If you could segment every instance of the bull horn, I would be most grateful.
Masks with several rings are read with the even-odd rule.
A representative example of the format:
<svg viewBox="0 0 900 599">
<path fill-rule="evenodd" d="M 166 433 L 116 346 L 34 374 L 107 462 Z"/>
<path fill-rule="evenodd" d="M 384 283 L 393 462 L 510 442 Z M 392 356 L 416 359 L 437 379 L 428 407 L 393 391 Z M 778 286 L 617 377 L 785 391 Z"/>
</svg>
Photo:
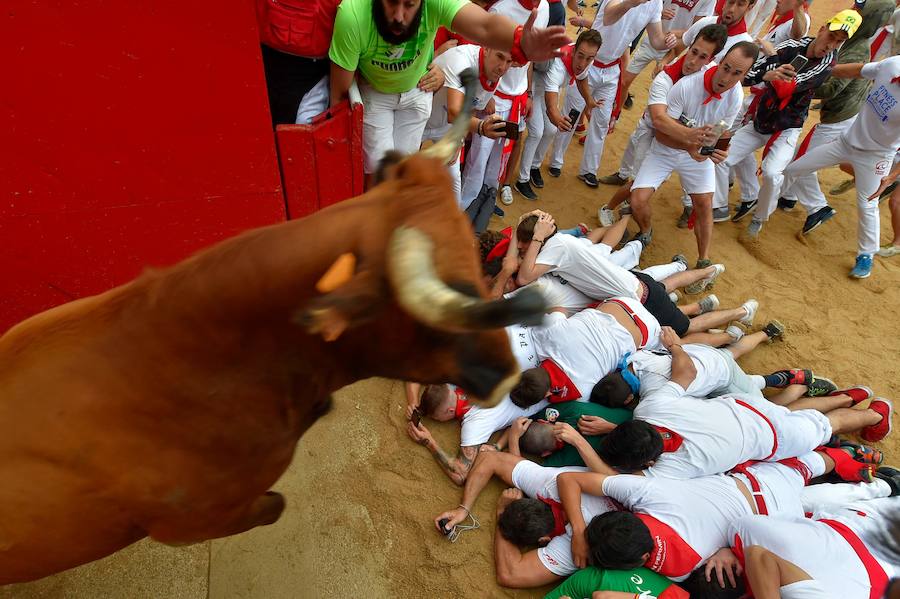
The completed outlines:
<svg viewBox="0 0 900 599">
<path fill-rule="evenodd" d="M 422 156 L 438 159 L 445 163 L 451 163 L 456 157 L 462 142 L 469 130 L 472 111 L 475 99 L 475 91 L 478 78 L 473 69 L 468 69 L 460 75 L 465 91 L 462 109 L 454 121 L 449 131 L 436 143 L 420 152 Z"/>
<path fill-rule="evenodd" d="M 536 289 L 526 289 L 511 298 L 491 301 L 467 295 L 451 288 L 438 277 L 433 262 L 433 243 L 426 234 L 415 228 L 400 226 L 392 234 L 387 250 L 388 274 L 396 294 L 399 305 L 420 322 L 436 328 L 453 331 L 463 331 L 498 328 L 514 323 L 539 324 L 546 309 L 546 302 L 542 293 Z"/>
<path fill-rule="evenodd" d="M 518 383 L 520 379 L 520 373 L 516 373 L 504 379 L 498 384 L 492 392 L 491 395 L 482 402 L 479 402 L 479 407 L 489 408 L 494 407 L 502 401 Z"/>
</svg>

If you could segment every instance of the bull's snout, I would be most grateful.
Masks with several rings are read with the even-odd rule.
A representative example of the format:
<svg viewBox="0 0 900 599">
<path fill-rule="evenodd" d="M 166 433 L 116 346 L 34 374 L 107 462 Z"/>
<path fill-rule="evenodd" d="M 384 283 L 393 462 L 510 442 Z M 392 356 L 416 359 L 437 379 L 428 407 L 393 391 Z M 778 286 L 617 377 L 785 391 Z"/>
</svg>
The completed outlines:
<svg viewBox="0 0 900 599">
<path fill-rule="evenodd" d="M 496 406 L 510 391 L 517 383 L 521 374 L 517 372 L 511 373 L 501 371 L 481 365 L 465 365 L 462 374 L 461 387 L 465 389 L 474 403 L 480 407 L 488 408 Z"/>
</svg>

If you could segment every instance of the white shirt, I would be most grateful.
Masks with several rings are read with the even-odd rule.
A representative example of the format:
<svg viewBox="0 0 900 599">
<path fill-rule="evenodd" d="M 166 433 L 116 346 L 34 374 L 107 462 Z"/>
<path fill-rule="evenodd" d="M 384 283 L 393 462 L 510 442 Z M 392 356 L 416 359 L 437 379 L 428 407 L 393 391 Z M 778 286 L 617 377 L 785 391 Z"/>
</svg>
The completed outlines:
<svg viewBox="0 0 900 599">
<path fill-rule="evenodd" d="M 670 381 L 649 395 L 643 396 L 634 410 L 634 419 L 671 430 L 684 440 L 678 450 L 663 453 L 655 463 L 644 471 L 648 477 L 687 479 L 725 472 L 737 465 L 752 459 L 761 460 L 771 455 L 775 440 L 772 429 L 767 421 L 748 408 L 740 405 L 731 396 L 722 396 L 710 399 L 701 399 L 684 395 L 684 390 L 676 383 Z"/>
<path fill-rule="evenodd" d="M 661 21 L 664 31 L 674 30 L 678 31 L 688 29 L 693 22 L 694 18 L 706 16 L 712 14 L 715 8 L 715 0 L 673 0 L 666 5 L 676 8 L 675 16 L 671 20 L 665 21 Z"/>
<path fill-rule="evenodd" d="M 639 6 L 630 9 L 614 24 L 607 26 L 603 24 L 605 7 L 613 0 L 604 0 L 598 8 L 592 28 L 601 33 L 603 42 L 596 57 L 597 62 L 607 64 L 618 60 L 629 46 L 639 32 L 650 24 L 661 22 L 662 0 L 651 0 Z"/>
<path fill-rule="evenodd" d="M 769 27 L 761 39 L 767 41 L 775 46 L 791 38 L 791 31 L 794 19 L 793 18 L 775 27 Z M 805 23 L 804 29 L 801 37 L 806 35 L 809 31 L 810 19 L 805 11 L 800 11 Z M 797 15 L 797 11 L 795 11 L 795 18 Z"/>
<path fill-rule="evenodd" d="M 640 123 L 654 130 L 651 114 L 650 116 L 649 105 L 660 104 L 667 105 L 667 100 L 668 94 L 674 84 L 670 76 L 663 70 L 654 77 L 650 87 L 647 103 L 648 107 L 643 114 Z"/>
<path fill-rule="evenodd" d="M 498 87 L 498 91 L 505 94 L 515 96 L 525 93 L 528 89 L 528 81 L 527 77 L 528 65 L 518 67 L 511 67 L 502 78 Z M 531 10 L 527 9 L 517 0 L 498 0 L 487 12 L 500 14 L 508 17 L 519 25 L 524 25 L 530 16 Z M 547 28 L 549 21 L 549 5 L 547 0 L 541 0 L 538 9 L 538 14 L 534 24 L 534 28 Z"/>
<path fill-rule="evenodd" d="M 546 301 L 547 308 L 562 308 L 568 316 L 580 311 L 595 301 L 574 287 L 566 280 L 554 274 L 545 274 L 532 283 L 505 295 L 505 297 L 513 297 L 527 288 L 536 288 L 541 292 Z"/>
<path fill-rule="evenodd" d="M 527 408 L 521 408 L 515 405 L 507 395 L 494 408 L 483 408 L 473 405 L 463 417 L 461 422 L 460 447 L 476 446 L 487 442 L 493 433 L 509 426 L 518 418 L 530 416 L 550 404 L 545 400 Z"/>
<path fill-rule="evenodd" d="M 714 125 L 722 121 L 730 125 L 739 113 L 743 100 L 743 92 L 740 84 L 735 85 L 721 94 L 721 98 L 705 102 L 710 95 L 705 86 L 705 78 L 710 70 L 706 69 L 683 77 L 674 84 L 667 97 L 667 114 L 672 118 L 684 122 L 688 120 L 694 121 L 693 127 L 701 127 L 705 125 Z M 666 147 L 665 149 L 676 152 L 684 151 Z M 661 144 L 654 143 L 655 149 L 660 149 Z"/>
<path fill-rule="evenodd" d="M 588 468 L 578 467 L 548 468 L 527 460 L 523 460 L 514 467 L 511 478 L 514 486 L 519 489 L 527 496 L 533 498 L 541 497 L 560 501 L 557 485 L 557 477 L 560 473 L 576 471 L 585 472 Z M 538 549 L 538 556 L 542 564 L 551 572 L 560 576 L 565 576 L 577 570 L 571 555 L 572 528 L 567 524 L 565 534 L 554 537 L 548 545 Z M 609 498 L 583 495 L 581 509 L 584 520 L 588 524 L 595 516 L 618 509 Z"/>
<path fill-rule="evenodd" d="M 536 265 L 551 266 L 550 272 L 554 272 L 591 298 L 599 300 L 621 296 L 639 299 L 638 293 L 639 281 L 632 273 L 610 262 L 607 257 L 611 252 L 610 246 L 603 244 L 593 244 L 588 238 L 579 238 L 569 235 L 557 233 L 546 240 L 536 259 Z"/>
<path fill-rule="evenodd" d="M 558 93 L 565 87 L 568 88 L 571 77 L 562 59 L 560 58 L 554 58 L 549 64 L 547 70 L 543 72 L 535 72 L 533 76 L 534 81 L 533 90 L 535 94 L 542 93 L 546 91 Z M 580 73 L 575 75 L 576 80 L 584 80 L 588 75 L 589 68 L 586 69 Z M 572 50 L 574 53 L 574 44 L 571 44 Z"/>
<path fill-rule="evenodd" d="M 705 26 L 718 23 L 719 17 L 715 15 L 711 15 L 702 18 L 688 28 L 684 33 L 682 37 L 683 44 L 688 47 L 694 42 L 700 30 Z M 728 37 L 722 50 L 712 58 L 714 62 L 720 62 L 725 55 L 732 46 L 741 41 L 753 41 L 753 38 L 746 32 Z"/>
<path fill-rule="evenodd" d="M 702 344 L 686 344 L 682 348 L 691 359 L 697 371 L 697 375 L 686 390 L 686 395 L 698 398 L 724 393 L 731 380 L 731 367 L 721 350 Z M 640 396 L 648 396 L 669 382 L 671 377 L 672 355 L 666 350 L 642 350 L 631 355 L 631 366 L 640 382 Z"/>
<path fill-rule="evenodd" d="M 603 483 L 603 493 L 622 503 L 628 510 L 649 515 L 672 528 L 700 557 L 701 561 L 695 567 L 700 565 L 721 548 L 729 545 L 728 533 L 730 524 L 741 517 L 752 514 L 750 506 L 732 478 L 720 474 L 689 480 L 672 480 L 629 475 L 618 475 L 606 478 Z M 656 567 L 652 564 L 647 565 L 652 569 L 666 571 L 666 567 Z M 670 578 L 683 579 L 689 572 Z"/>
<path fill-rule="evenodd" d="M 894 152 L 900 143 L 900 108 L 897 103 L 900 96 L 900 84 L 890 82 L 894 78 L 900 76 L 900 56 L 894 56 L 877 63 L 868 63 L 861 70 L 862 77 L 874 81 L 870 93 L 863 104 L 855 121 L 844 134 L 844 139 L 849 145 L 858 150 L 880 152 L 885 154 Z"/>
<path fill-rule="evenodd" d="M 474 45 L 465 45 L 450 48 L 432 61 L 440 67 L 445 76 L 445 85 L 434 95 L 431 115 L 426 125 L 427 130 L 440 130 L 448 128 L 447 89 L 453 89 L 465 93 L 465 87 L 461 80 L 461 75 L 467 68 L 479 73 L 479 58 L 481 47 Z M 491 90 L 486 90 L 482 85 L 479 77 L 479 82 L 476 88 L 474 109 L 483 110 L 495 93 Z"/>
<path fill-rule="evenodd" d="M 758 37 L 765 27 L 769 24 L 771 16 L 775 11 L 777 0 L 759 0 L 750 6 L 745 16 L 745 21 L 747 24 L 748 32 L 753 40 Z"/>
</svg>

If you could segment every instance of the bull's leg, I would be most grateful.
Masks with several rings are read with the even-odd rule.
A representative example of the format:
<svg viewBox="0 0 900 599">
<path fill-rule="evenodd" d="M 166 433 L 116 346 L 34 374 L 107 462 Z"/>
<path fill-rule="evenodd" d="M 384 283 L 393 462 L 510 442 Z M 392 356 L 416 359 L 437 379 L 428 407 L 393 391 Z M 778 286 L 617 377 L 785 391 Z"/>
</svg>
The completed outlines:
<svg viewBox="0 0 900 599">
<path fill-rule="evenodd" d="M 202 525 L 197 527 L 195 518 L 174 522 L 167 522 L 157 527 L 151 527 L 150 537 L 159 542 L 171 545 L 182 545 L 200 542 L 215 538 L 225 537 L 241 533 L 256 527 L 272 524 L 278 520 L 285 507 L 284 497 L 278 493 L 269 491 L 254 500 L 234 516 L 223 521 L 206 518 L 201 518 Z"/>
</svg>

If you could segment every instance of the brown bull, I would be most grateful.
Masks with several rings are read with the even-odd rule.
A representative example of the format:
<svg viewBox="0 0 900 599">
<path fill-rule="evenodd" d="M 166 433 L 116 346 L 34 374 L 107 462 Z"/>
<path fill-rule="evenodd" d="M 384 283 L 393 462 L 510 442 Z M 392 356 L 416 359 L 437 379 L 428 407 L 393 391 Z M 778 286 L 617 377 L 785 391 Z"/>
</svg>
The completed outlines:
<svg viewBox="0 0 900 599">
<path fill-rule="evenodd" d="M 171 268 L 148 272 L 129 284 L 54 309 L 27 320 L 0 337 L 0 584 L 31 580 L 106 556 L 146 536 L 177 545 L 234 534 L 277 521 L 285 505 L 282 496 L 268 491 L 288 466 L 300 436 L 329 405 L 331 392 L 362 378 L 381 376 L 432 383 L 451 381 L 492 402 L 510 387 L 516 368 L 504 330 L 493 328 L 543 311 L 533 295 L 522 302 L 485 302 L 471 228 L 457 207 L 442 160 L 459 147 L 451 142 L 409 158 L 398 167 L 394 178 L 360 197 L 331 207 L 304 219 L 255 230 L 219 244 Z M 316 285 L 340 256 L 355 256 L 355 267 L 329 292 L 316 291 Z"/>
</svg>

